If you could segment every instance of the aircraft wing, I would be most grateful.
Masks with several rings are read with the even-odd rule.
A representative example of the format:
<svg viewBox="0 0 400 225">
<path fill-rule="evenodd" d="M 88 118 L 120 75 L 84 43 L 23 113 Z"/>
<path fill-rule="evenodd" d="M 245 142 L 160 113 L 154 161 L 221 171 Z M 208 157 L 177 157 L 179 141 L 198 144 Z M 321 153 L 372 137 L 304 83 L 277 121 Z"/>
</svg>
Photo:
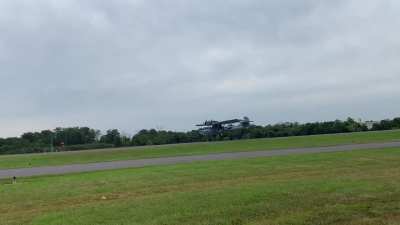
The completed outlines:
<svg viewBox="0 0 400 225">
<path fill-rule="evenodd" d="M 232 120 L 221 121 L 217 123 L 222 125 L 225 124 L 230 124 L 240 122 L 243 120 L 236 119 L 232 119 Z"/>
</svg>

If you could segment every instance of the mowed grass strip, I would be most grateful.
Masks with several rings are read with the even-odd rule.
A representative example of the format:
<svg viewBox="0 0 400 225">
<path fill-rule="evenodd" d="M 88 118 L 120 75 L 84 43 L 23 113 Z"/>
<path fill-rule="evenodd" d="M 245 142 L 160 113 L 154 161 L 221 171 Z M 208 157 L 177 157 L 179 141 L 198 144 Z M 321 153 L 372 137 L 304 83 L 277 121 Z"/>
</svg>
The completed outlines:
<svg viewBox="0 0 400 225">
<path fill-rule="evenodd" d="M 311 147 L 329 146 L 346 144 L 365 143 L 383 142 L 390 141 L 400 141 L 400 130 L 393 130 L 391 131 L 369 132 L 309 136 L 303 136 L 283 138 L 258 139 L 204 143 L 198 143 L 174 145 L 141 147 L 114 149 L 53 153 L 0 156 L 0 169 L 32 167 L 86 163 L 124 160 L 186 155 L 197 155 L 213 153 L 247 151 L 266 150 L 292 148 Z"/>
<path fill-rule="evenodd" d="M 0 225 L 19 225 L 23 224 L 40 225 L 95 225 L 99 224 L 120 225 L 165 225 L 180 224 L 203 225 L 305 225 L 313 224 L 326 225 L 374 225 L 378 224 L 397 225 L 400 220 L 400 148 L 289 156 L 240 160 L 232 160 L 140 168 L 56 176 L 25 178 L 12 185 L 5 181 L 0 186 Z"/>
</svg>

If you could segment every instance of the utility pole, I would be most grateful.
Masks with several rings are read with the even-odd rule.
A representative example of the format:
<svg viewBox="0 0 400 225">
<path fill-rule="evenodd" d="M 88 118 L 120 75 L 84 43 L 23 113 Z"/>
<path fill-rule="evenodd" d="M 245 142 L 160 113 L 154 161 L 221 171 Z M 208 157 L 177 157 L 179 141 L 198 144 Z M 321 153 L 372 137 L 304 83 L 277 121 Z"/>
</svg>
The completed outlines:
<svg viewBox="0 0 400 225">
<path fill-rule="evenodd" d="M 57 152 L 57 149 L 54 148 L 54 144 L 55 140 L 57 137 L 57 133 L 55 132 L 56 133 L 51 133 L 50 136 L 50 152 L 54 152 L 56 150 Z"/>
<path fill-rule="evenodd" d="M 53 146 L 54 142 L 54 138 L 53 133 L 51 133 L 50 138 L 50 151 L 53 152 L 54 150 L 54 144 Z"/>
</svg>

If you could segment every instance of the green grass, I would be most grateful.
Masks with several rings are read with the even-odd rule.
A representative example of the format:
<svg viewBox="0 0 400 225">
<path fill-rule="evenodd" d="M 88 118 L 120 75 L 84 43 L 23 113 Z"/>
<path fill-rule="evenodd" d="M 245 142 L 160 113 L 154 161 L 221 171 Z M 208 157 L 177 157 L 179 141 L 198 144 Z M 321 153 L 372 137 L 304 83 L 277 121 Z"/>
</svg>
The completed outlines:
<svg viewBox="0 0 400 225">
<path fill-rule="evenodd" d="M 195 155 L 212 153 L 244 151 L 265 150 L 290 148 L 299 147 L 307 147 L 328 146 L 344 144 L 380 142 L 400 140 L 400 130 L 392 130 L 394 131 L 371 132 L 325 135 L 306 136 L 283 138 L 257 139 L 207 143 L 199 143 L 176 145 L 115 149 L 82 151 L 76 152 L 51 153 L 39 154 L 13 155 L 0 156 L 0 169 L 13 168 L 33 167 L 42 166 L 97 162 L 147 158 L 184 155 Z"/>
<path fill-rule="evenodd" d="M 400 148 L 389 149 L 287 156 L 240 160 L 233 160 L 140 168 L 56 176 L 29 178 L 19 180 L 17 184 L 8 184 L 5 180 L 0 186 L 0 225 L 20 225 L 24 224 L 39 225 L 168 225 L 176 224 L 205 225 L 384 225 L 396 225 L 400 223 Z"/>
</svg>

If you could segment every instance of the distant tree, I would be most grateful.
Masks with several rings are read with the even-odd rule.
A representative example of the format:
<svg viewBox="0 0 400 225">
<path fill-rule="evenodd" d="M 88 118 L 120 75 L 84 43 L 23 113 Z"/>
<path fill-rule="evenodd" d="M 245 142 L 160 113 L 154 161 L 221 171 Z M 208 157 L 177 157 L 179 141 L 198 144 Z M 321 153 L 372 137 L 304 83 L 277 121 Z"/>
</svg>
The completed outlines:
<svg viewBox="0 0 400 225">
<path fill-rule="evenodd" d="M 77 127 L 57 128 L 53 130 L 45 130 L 38 132 L 28 132 L 24 133 L 18 138 L 0 138 L 0 154 L 5 154 L 28 153 L 49 151 L 51 140 L 55 146 L 65 143 L 65 150 L 70 150 L 100 148 L 115 146 L 127 146 L 132 145 L 136 146 L 145 145 L 157 145 L 179 143 L 207 141 L 232 140 L 252 138 L 263 138 L 282 137 L 304 135 L 339 133 L 349 132 L 368 131 L 366 125 L 351 118 L 348 118 L 343 121 L 339 120 L 319 122 L 305 123 L 304 124 L 287 122 L 263 126 L 252 126 L 248 128 L 228 130 L 218 134 L 213 134 L 205 135 L 196 130 L 185 132 L 181 132 L 158 130 L 152 129 L 148 130 L 144 129 L 140 131 L 131 138 L 126 135 L 122 135 L 117 129 L 113 129 L 107 130 L 106 134 L 102 135 L 100 131 L 86 127 Z M 382 120 L 374 124 L 372 130 L 381 130 L 400 129 L 400 117 L 392 119 Z"/>
<path fill-rule="evenodd" d="M 400 129 L 400 118 L 394 118 L 392 122 L 393 124 L 392 128 L 399 129 Z"/>
<path fill-rule="evenodd" d="M 21 138 L 26 140 L 30 142 L 34 142 L 36 139 L 37 141 L 37 139 L 36 135 L 32 132 L 26 132 L 28 133 L 24 133 L 21 137 Z"/>
<path fill-rule="evenodd" d="M 119 129 L 112 129 L 107 131 L 105 135 L 101 137 L 100 141 L 104 143 L 113 144 L 115 146 L 121 146 L 121 136 L 119 131 L 117 130 Z"/>
</svg>

